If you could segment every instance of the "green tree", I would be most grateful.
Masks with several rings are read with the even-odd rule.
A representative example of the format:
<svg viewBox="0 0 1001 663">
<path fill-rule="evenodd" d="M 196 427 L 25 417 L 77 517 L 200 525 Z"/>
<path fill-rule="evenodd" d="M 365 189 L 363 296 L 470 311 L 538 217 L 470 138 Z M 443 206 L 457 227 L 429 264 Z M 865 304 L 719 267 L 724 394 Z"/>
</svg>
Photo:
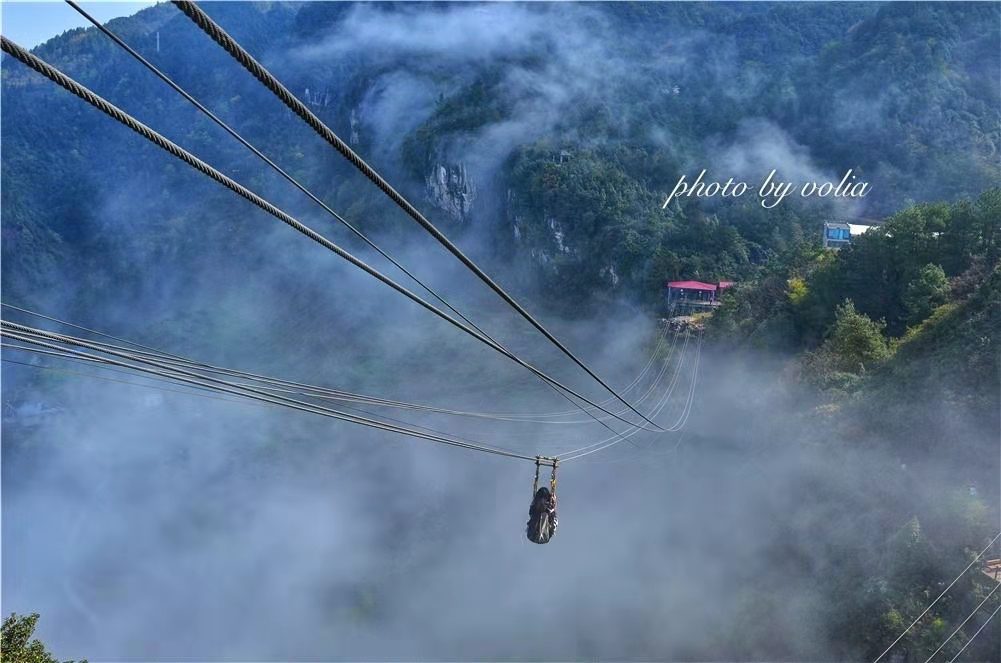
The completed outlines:
<svg viewBox="0 0 1001 663">
<path fill-rule="evenodd" d="M 38 613 L 27 616 L 19 616 L 14 612 L 4 620 L 0 634 L 0 661 L 12 663 L 60 663 L 57 659 L 50 654 L 40 640 L 32 638 L 39 617 Z"/>
<path fill-rule="evenodd" d="M 930 316 L 933 310 L 948 301 L 949 289 L 945 273 L 941 266 L 934 264 L 927 264 L 919 273 L 917 277 L 908 284 L 904 294 L 903 301 L 908 313 L 908 323 L 912 325 L 918 324 Z"/>
<path fill-rule="evenodd" d="M 877 321 L 858 311 L 851 299 L 847 299 L 835 310 L 835 319 L 827 339 L 817 352 L 807 356 L 804 361 L 805 378 L 824 390 L 833 388 L 853 392 L 858 386 L 860 376 L 872 367 L 882 363 L 890 357 L 890 348 L 883 333 L 886 323 L 881 320 Z"/>
<path fill-rule="evenodd" d="M 850 299 L 836 308 L 835 320 L 827 339 L 822 346 L 820 352 L 828 358 L 828 364 L 836 371 L 857 374 L 886 360 L 890 355 L 888 344 L 883 334 L 885 323 L 873 320 L 856 310 L 854 304 Z"/>
<path fill-rule="evenodd" d="M 993 264 L 999 257 L 1001 246 L 1001 189 L 996 187 L 983 192 L 975 203 L 975 220 L 979 242 L 979 247 L 986 257 L 989 264 Z"/>
</svg>

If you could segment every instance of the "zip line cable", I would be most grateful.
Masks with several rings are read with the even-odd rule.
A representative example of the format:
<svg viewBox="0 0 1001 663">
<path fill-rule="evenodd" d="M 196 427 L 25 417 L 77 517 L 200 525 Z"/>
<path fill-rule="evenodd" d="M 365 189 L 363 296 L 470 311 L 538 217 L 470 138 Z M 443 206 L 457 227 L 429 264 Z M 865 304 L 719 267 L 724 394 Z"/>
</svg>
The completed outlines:
<svg viewBox="0 0 1001 663">
<path fill-rule="evenodd" d="M 4 36 L 0 36 L 0 44 L 4 51 L 131 129 L 148 140 L 303 234 L 441 318 L 560 389 L 628 425 L 656 431 L 664 430 L 654 424 L 654 430 L 629 421 L 598 405 L 586 397 L 556 380 L 428 302 L 302 223 L 293 217 L 161 135 L 90 90 L 32 54 Z"/>
<path fill-rule="evenodd" d="M 102 364 L 101 368 L 105 370 L 114 370 L 102 365 L 106 363 L 127 368 L 137 371 L 165 377 L 168 382 L 179 379 L 186 384 L 195 384 L 197 389 L 211 391 L 222 391 L 222 393 L 238 393 L 228 389 L 219 390 L 215 385 L 205 382 L 192 380 L 185 378 L 178 378 L 176 371 L 172 373 L 174 369 L 158 370 L 111 360 L 99 356 L 61 348 L 39 340 L 54 336 L 61 342 L 69 343 L 74 340 L 79 340 L 72 337 L 61 337 L 57 334 L 49 334 L 45 336 L 28 333 L 22 335 L 16 332 L 5 331 L 0 328 L 0 334 L 30 343 L 38 343 L 50 349 L 29 348 L 7 344 L 0 344 L 0 346 L 14 349 L 31 351 L 40 354 L 55 356 L 61 358 L 83 361 L 89 363 Z M 413 426 L 440 436 L 448 437 L 454 441 L 458 440 L 464 444 L 459 446 L 476 446 L 482 443 L 475 442 L 444 433 L 435 429 L 384 417 L 382 418 Z M 656 416 L 662 410 L 671 394 L 673 387 L 661 397 L 661 402 L 651 411 L 651 416 Z M 267 400 L 265 404 L 274 406 L 302 402 L 281 398 L 280 402 L 275 400 Z M 597 442 L 590 446 L 600 445 L 620 439 L 618 435 Z M 214 381 L 224 385 L 229 385 L 236 388 L 242 388 L 247 386 L 223 381 Z M 124 382 L 128 384 L 135 384 L 119 380 L 114 380 L 95 375 L 81 374 L 114 382 Z M 316 413 L 316 409 L 325 410 L 327 408 L 319 408 L 307 409 L 293 406 L 293 409 Z M 568 451 L 548 458 L 555 458 L 558 462 L 566 455 L 572 453 Z M 623 436 L 627 439 L 640 432 L 639 428 L 633 430 Z M 379 416 L 362 409 L 348 407 L 352 409 L 373 416 Z M 107 352 L 99 343 L 88 344 L 102 351 Z M 257 400 L 262 400 L 239 391 L 240 396 Z M 204 394 L 188 392 L 180 392 L 195 396 L 204 396 Z M 60 370 L 53 367 L 33 365 L 28 366 Z M 146 385 L 140 384 L 136 386 L 158 388 L 154 385 Z M 231 402 L 241 402 L 228 399 L 219 399 Z M 127 357 L 128 353 L 120 353 Z M 153 380 L 158 378 L 147 378 Z M 33 330 L 39 332 L 42 330 Z"/>
<path fill-rule="evenodd" d="M 691 336 L 686 334 L 684 343 L 680 351 L 680 356 L 671 380 L 665 392 L 658 400 L 655 404 L 649 416 L 653 418 L 659 415 L 666 405 L 668 400 L 675 390 L 685 363 L 685 353 Z M 564 455 L 573 455 L 599 447 L 605 448 L 612 443 L 617 443 L 633 436 L 627 435 L 621 438 L 617 437 L 607 438 L 573 450 L 564 453 Z M 666 364 L 661 369 L 659 377 L 662 377 L 668 367 Z"/>
<path fill-rule="evenodd" d="M 94 374 L 71 371 L 52 366 L 26 363 L 3 358 L 4 362 L 76 375 L 118 383 L 151 388 L 169 392 L 208 398 L 232 403 L 245 404 L 266 407 L 278 407 L 278 404 L 259 403 L 207 395 L 199 391 L 215 391 L 214 387 L 193 387 L 198 391 L 186 391 L 162 388 L 156 385 L 132 382 Z M 0 348 L 19 350 L 57 357 L 70 360 L 98 364 L 100 369 L 120 373 L 127 373 L 104 365 L 105 361 L 101 358 L 93 358 L 77 356 L 67 350 L 57 351 L 0 343 Z M 376 414 L 360 408 L 351 406 L 341 406 L 374 417 L 380 417 L 385 420 L 399 423 L 442 436 L 463 440 L 459 436 L 452 436 L 436 429 Z M 172 383 L 176 376 L 165 371 L 162 375 L 171 375 L 163 378 L 152 377 L 144 378 L 152 381 Z M 473 444 L 468 439 L 463 441 Z M 133 366 L 133 370 L 139 370 Z"/>
<path fill-rule="evenodd" d="M 342 405 L 341 407 L 374 417 L 378 417 L 384 420 L 401 424 L 443 436 L 462 440 L 476 445 L 476 443 L 458 436 L 449 434 L 433 428 L 383 415 L 377 414 L 359 407 L 348 405 Z M 104 364 L 101 358 L 94 359 L 76 356 L 65 351 L 57 351 L 26 347 L 9 344 L 0 343 L 0 347 L 6 347 L 12 349 L 25 351 L 67 359 L 96 364 Z M 107 378 L 98 375 L 82 373 L 75 374 L 128 384 L 135 384 L 138 386 L 145 386 L 153 388 L 159 388 L 154 385 L 145 385 Z M 21 362 L 10 362 L 30 366 L 52 369 L 57 371 L 61 370 L 55 367 L 40 365 L 24 364 Z M 235 387 L 247 387 L 249 385 L 224 381 L 224 383 Z M 121 371 L 101 365 L 100 369 L 121 373 L 126 371 Z M 105 344 L 94 343 L 95 348 L 100 347 L 100 351 L 107 351 L 103 348 L 110 347 Z M 170 382 L 170 379 L 146 378 L 151 380 L 165 382 Z M 197 396 L 203 396 L 203 394 L 188 392 L 177 392 Z M 229 399 L 217 399 L 218 400 L 226 400 L 230 402 L 242 402 Z M 200 388 L 207 391 L 212 391 L 212 387 Z M 67 340 L 72 339 L 76 340 L 75 337 L 65 337 Z M 166 371 L 172 371 L 174 368 L 170 368 Z M 169 391 L 178 391 L 176 390 L 166 390 Z M 165 376 L 170 373 L 164 373 Z"/>
<path fill-rule="evenodd" d="M 128 371 L 120 370 L 101 365 L 104 363 L 101 359 L 93 359 L 78 357 L 69 354 L 65 351 L 57 351 L 5 343 L 0 343 L 0 348 L 6 348 L 45 356 L 49 356 L 83 362 L 89 364 L 97 364 L 100 369 L 121 374 L 130 375 Z M 11 360 L 11 363 L 18 363 L 29 366 L 38 366 L 44 368 L 53 368 L 47 366 L 28 364 Z M 159 380 L 156 378 L 145 378 L 156 381 L 169 382 L 168 380 Z M 209 388 L 198 388 L 204 391 L 213 391 Z"/>
<path fill-rule="evenodd" d="M 310 403 L 268 394 L 242 384 L 213 379 L 193 372 L 179 369 L 169 363 L 159 362 L 117 350 L 108 345 L 24 326 L 0 320 L 0 335 L 40 346 L 46 349 L 31 348 L 30 351 L 99 364 L 107 364 L 162 377 L 202 389 L 240 396 L 275 406 L 281 406 L 340 419 L 402 434 L 414 434 L 419 438 L 476 450 L 487 448 L 493 453 L 524 459 L 535 458 L 444 433 L 434 429 L 384 417 L 381 418 L 400 423 L 405 426 L 393 426 L 381 421 L 358 417 Z M 50 341 L 83 347 L 155 367 L 131 364 L 53 345 Z M 684 361 L 678 364 L 671 386 L 651 412 L 650 416 L 656 417 L 667 403 Z M 620 442 L 639 433 L 641 429 L 635 428 L 627 433 L 600 440 L 584 449 Z M 566 457 L 569 461 L 580 449 L 549 457 L 561 461 Z M 361 409 L 347 407 L 371 416 L 379 416 Z M 410 426 L 427 431 L 431 435 L 417 433 Z M 29 350 L 19 346 L 12 346 L 16 349 Z M 191 395 L 204 395 L 187 392 Z"/>
<path fill-rule="evenodd" d="M 989 616 L 985 621 L 950 661 L 948 663 L 954 663 L 976 638 L 980 633 L 1001 610 L 1001 605 Z"/>
<path fill-rule="evenodd" d="M 447 445 L 518 459 L 535 462 L 536 457 L 482 444 L 469 442 L 456 438 L 432 434 L 375 420 L 304 402 L 271 395 L 248 388 L 201 376 L 174 369 L 173 374 L 150 367 L 157 364 L 150 360 L 132 359 L 148 366 L 130 364 L 124 361 L 102 357 L 79 351 L 62 348 L 49 342 L 39 340 L 38 336 L 45 338 L 52 336 L 56 341 L 65 342 L 56 334 L 22 334 L 7 328 L 12 326 L 4 321 L 0 334 L 5 337 L 113 365 L 159 376 L 166 376 L 183 383 L 210 388 L 222 392 L 362 425 L 389 432 L 393 432 Z M 71 344 L 86 347 L 91 345 L 77 341 Z"/>
<path fill-rule="evenodd" d="M 983 600 L 963 621 L 939 646 L 926 660 L 925 663 L 930 663 L 934 658 L 946 645 L 966 624 L 971 619 L 972 619 L 987 602 L 993 594 L 997 591 L 1001 584 L 996 584 Z"/>
<path fill-rule="evenodd" d="M 475 450 L 485 450 L 492 453 L 533 461 L 535 456 L 527 456 L 496 447 L 491 447 L 424 427 L 417 427 L 429 431 L 432 435 L 421 434 L 409 429 L 389 425 L 379 421 L 356 417 L 334 410 L 299 401 L 277 397 L 273 398 L 242 385 L 207 378 L 192 373 L 190 378 L 184 376 L 182 371 L 168 367 L 164 370 L 131 364 L 60 347 L 41 339 L 47 339 L 87 347 L 92 345 L 100 351 L 108 353 L 97 344 L 92 344 L 72 338 L 28 328 L 28 333 L 23 334 L 8 328 L 17 326 L 4 322 L 0 335 L 47 348 L 46 354 L 77 358 L 94 363 L 109 364 L 141 372 L 164 377 L 187 384 L 261 401 L 271 405 L 285 406 L 293 409 L 331 417 L 403 434 L 410 434 L 423 439 Z M 127 353 L 118 353 L 135 362 L 143 359 L 129 357 Z M 631 436 L 639 433 L 639 429 L 634 429 L 626 435 Z M 558 461 L 562 456 L 542 458 L 554 458 Z M 154 366 L 156 362 L 145 361 Z"/>
<path fill-rule="evenodd" d="M 48 365 L 25 362 L 4 358 L 0 362 L 34 368 L 48 370 L 53 372 L 84 377 L 133 386 L 144 387 L 166 392 L 205 398 L 232 403 L 259 406 L 266 406 L 262 404 L 231 398 L 226 398 L 209 394 L 179 389 L 171 389 L 151 384 L 118 379 L 91 373 L 70 370 Z M 0 343 L 0 348 L 4 348 L 63 357 L 73 359 L 72 356 L 54 352 L 48 353 L 37 348 Z M 170 381 L 150 377 L 145 379 L 166 382 Z M 106 367 L 103 370 L 115 370 Z"/>
<path fill-rule="evenodd" d="M 628 440 L 639 432 L 637 428 L 621 435 L 601 440 L 576 450 L 563 453 L 557 456 L 560 463 L 583 457 L 606 449 Z M 676 370 L 672 383 L 648 416 L 655 419 L 667 405 L 675 387 L 684 362 L 682 360 Z M 688 408 L 687 402 L 684 409 Z"/>
<path fill-rule="evenodd" d="M 636 431 L 634 430 L 619 436 L 601 441 L 580 449 L 563 453 L 558 457 L 561 463 L 577 459 L 605 450 L 631 438 Z M 688 421 L 693 403 L 701 354 L 701 336 L 696 351 L 692 378 L 692 382 L 686 402 L 677 422 L 666 430 L 670 432 L 679 432 Z M 659 406 L 651 416 L 657 416 L 666 405 L 668 399 L 664 398 Z M 668 397 L 673 390 L 673 385 L 668 392 Z M 679 363 L 678 374 L 680 374 L 681 365 Z"/>
<path fill-rule="evenodd" d="M 31 316 L 51 321 L 63 325 L 115 340 L 142 349 L 159 354 L 177 359 L 184 359 L 177 355 L 172 355 L 163 351 L 103 332 L 69 322 L 34 311 L 16 306 L 5 302 L 0 302 L 0 307 L 4 307 L 24 313 Z"/>
<path fill-rule="evenodd" d="M 423 289 L 471 327 L 494 342 L 501 344 L 453 306 L 438 293 L 375 243 L 356 227 L 339 214 L 226 123 L 108 28 L 94 18 L 73 0 L 64 1 L 116 44 L 123 49 L 225 131 L 321 208 Z M 546 383 L 554 391 L 600 423 L 602 422 L 553 385 Z"/>
<path fill-rule="evenodd" d="M 4 321 L 0 333 L 6 335 L 17 334 L 20 340 L 33 339 L 34 343 L 41 339 L 86 348 L 138 363 L 154 366 L 163 375 L 179 375 L 202 380 L 202 384 L 216 384 L 237 388 L 256 395 L 279 399 L 284 403 L 292 403 L 305 406 L 319 407 L 314 404 L 266 393 L 248 385 L 221 380 L 173 366 L 169 363 L 158 361 L 111 349 L 106 345 L 90 342 L 83 339 L 25 327 Z M 96 357 L 97 362 L 105 362 L 108 358 Z M 70 352 L 63 347 L 63 352 Z M 445 435 L 439 431 L 434 432 Z"/>
<path fill-rule="evenodd" d="M 397 408 L 487 420 L 546 425 L 574 425 L 590 423 L 589 419 L 563 420 L 554 420 L 523 415 L 519 417 L 482 412 L 449 409 L 426 405 L 373 397 L 344 391 L 306 385 L 297 385 L 283 384 L 282 380 L 215 367 L 211 367 L 186 360 L 185 362 L 199 367 L 206 372 L 235 376 L 265 384 L 264 389 L 284 393 L 293 393 L 324 400 L 355 402 L 361 402 L 381 407 Z M 660 383 L 660 378 L 664 375 L 662 371 L 635 403 L 640 404 L 645 402 Z M 608 417 L 597 417 L 592 415 L 591 420 L 601 424 Z M 616 431 L 609 429 L 612 433 L 618 435 Z"/>
<path fill-rule="evenodd" d="M 962 572 L 942 591 L 904 630 L 872 663 L 878 663 L 910 630 L 914 625 L 918 623 L 945 594 L 964 576 L 1001 536 L 1001 532 L 999 532 Z"/>
<path fill-rule="evenodd" d="M 562 352 L 624 405 L 649 424 L 656 426 L 585 364 L 473 261 L 467 256 L 420 212 L 314 114 L 273 75 L 244 49 L 220 26 L 193 2 L 174 0 L 174 4 L 213 40 L 225 50 L 307 124 L 332 146 L 406 213 L 517 312 Z"/>
<path fill-rule="evenodd" d="M 464 326 L 404 288 L 285 213 L 162 136 L 56 69 L 47 64 L 4 37 L 3 49 L 32 68 L 121 122 L 138 133 L 187 163 L 270 213 L 297 230 L 318 242 L 421 305 L 462 329 Z M 590 400 L 527 364 L 488 337 L 480 338 L 478 334 L 465 327 L 464 330 L 494 349 L 522 365 L 552 386 L 568 393 L 562 395 L 579 407 L 567 394 L 571 394 L 589 404 L 593 404 Z M 619 416 L 612 415 L 629 426 L 635 425 Z M 608 410 L 598 407 L 604 412 L 611 414 Z"/>
<path fill-rule="evenodd" d="M 221 370 L 231 370 L 196 361 L 107 333 L 4 302 L 0 302 L 0 306 L 21 312 L 27 315 L 51 321 L 69 327 L 77 329 L 145 350 L 155 355 L 188 362 L 194 365 Z M 443 413 L 459 413 L 469 415 L 488 415 L 496 417 L 503 417 L 507 420 L 517 421 L 521 418 L 538 418 L 563 416 L 576 414 L 577 410 L 543 413 L 509 413 L 452 411 L 442 409 Z M 650 370 L 668 334 L 659 334 L 657 343 L 647 362 L 633 381 L 621 390 L 625 393 L 632 390 Z M 256 377 L 287 385 L 307 388 L 319 391 L 327 391 L 335 394 L 346 393 L 339 390 L 261 376 L 245 372 L 244 375 Z M 673 352 L 674 345 L 672 344 L 664 361 L 669 360 Z M 603 406 L 615 399 L 609 398 L 599 403 Z M 395 401 L 386 401 L 403 405 L 416 405 Z M 673 336 L 673 343 L 677 342 L 678 333 Z M 376 398 L 353 394 L 360 398 Z"/>
<path fill-rule="evenodd" d="M 48 370 L 53 372 L 90 378 L 115 383 L 148 388 L 160 391 L 204 398 L 231 403 L 261 407 L 282 407 L 286 405 L 267 402 L 257 402 L 258 399 L 244 400 L 211 395 L 203 392 L 216 390 L 210 387 L 192 387 L 193 391 L 166 388 L 155 384 L 142 383 L 108 377 L 103 375 L 65 369 L 54 366 L 24 362 L 3 358 L 2 362 L 32 368 Z M 103 360 L 77 356 L 69 351 L 60 352 L 4 343 L 0 343 L 0 348 L 5 348 L 52 356 L 72 361 L 82 361 L 88 363 L 99 364 L 98 369 L 118 373 L 129 373 L 106 366 Z M 384 420 L 397 423 L 434 434 L 465 442 L 471 445 L 481 444 L 458 436 L 449 434 L 434 428 L 377 414 L 359 407 L 344 405 L 342 407 L 373 417 L 378 417 Z M 173 384 L 176 379 L 174 375 L 163 372 L 171 377 L 148 377 L 140 378 L 156 382 Z M 252 397 L 244 394 L 241 398 L 248 399 Z M 142 370 L 138 367 L 129 366 L 134 370 Z M 155 375 L 162 375 L 156 371 Z"/>
<path fill-rule="evenodd" d="M 574 414 L 573 410 L 560 413 L 510 416 L 496 413 L 463 411 L 381 398 L 335 389 L 275 378 L 200 362 L 119 337 L 27 309 L 0 302 L 0 305 L 30 315 L 35 316 L 70 327 L 83 330 L 92 334 L 113 339 L 121 343 L 144 349 L 146 353 L 111 344 L 104 344 L 114 349 L 145 354 L 162 359 L 176 361 L 208 372 L 255 381 L 263 384 L 276 385 L 280 388 L 274 390 L 339 401 L 362 402 L 378 406 L 418 410 L 451 415 L 494 420 L 551 425 L 589 423 L 585 420 L 561 421 L 548 421 L 543 417 L 570 414 Z M 643 403 L 659 384 L 662 374 L 671 358 L 679 335 L 675 334 L 661 373 L 637 401 Z M 628 386 L 627 390 L 638 384 L 643 374 L 648 371 L 664 341 L 662 334 L 655 349 L 640 375 Z"/>
<path fill-rule="evenodd" d="M 133 353 L 122 347 L 79 338 L 66 335 L 51 333 L 27 327 L 21 326 L 25 334 L 38 334 L 38 338 L 48 338 L 57 337 L 63 342 L 70 343 L 76 341 L 86 342 L 91 348 L 106 352 L 117 351 L 120 356 L 128 357 L 134 360 L 138 359 Z M 380 416 L 384 419 L 408 425 L 413 425 L 419 428 L 423 428 L 442 435 L 447 435 L 441 431 L 405 422 L 382 415 L 377 415 L 369 411 L 354 407 L 348 406 L 342 406 L 373 416 Z M 678 363 L 674 378 L 666 393 L 661 397 L 662 401 L 666 401 L 672 394 L 684 361 Z M 381 404 L 372 402 L 366 397 L 360 398 L 340 398 L 334 400 L 353 402 L 359 402 L 377 406 Z M 611 438 L 606 438 L 586 447 L 587 448 L 604 444 L 610 441 L 620 439 L 620 435 L 616 433 Z M 67 355 L 58 352 L 39 350 L 34 350 L 41 354 L 54 355 L 65 359 Z M 662 368 L 655 384 L 659 382 L 668 366 L 667 362 Z M 190 368 L 194 362 L 182 358 L 182 362 L 185 366 Z M 227 371 L 227 369 L 221 369 L 239 377 L 244 375 L 237 371 Z M 317 398 L 314 394 L 309 394 L 302 392 L 294 392 L 309 397 Z M 168 366 L 176 361 L 170 360 L 160 357 Z M 662 406 L 655 406 L 654 412 L 658 413 L 662 408 Z M 240 384 L 236 386 L 246 387 L 251 385 Z M 543 423 L 564 423 L 562 422 L 540 422 Z M 568 451 L 563 453 L 573 453 L 580 450 L 576 450 L 573 452 Z M 100 360 L 92 360 L 98 364 Z M 288 390 L 281 390 L 288 394 Z M 45 337 L 41 334 L 49 334 Z M 263 378 L 265 382 L 269 378 Z M 627 439 L 633 435 L 627 435 Z M 264 390 L 269 390 L 265 386 Z M 235 384 L 227 382 L 226 384 Z M 639 429 L 633 429 L 634 432 Z M 17 348 L 24 350 L 25 348 Z M 351 392 L 343 392 L 349 394 Z M 642 399 L 645 400 L 646 396 Z"/>
</svg>

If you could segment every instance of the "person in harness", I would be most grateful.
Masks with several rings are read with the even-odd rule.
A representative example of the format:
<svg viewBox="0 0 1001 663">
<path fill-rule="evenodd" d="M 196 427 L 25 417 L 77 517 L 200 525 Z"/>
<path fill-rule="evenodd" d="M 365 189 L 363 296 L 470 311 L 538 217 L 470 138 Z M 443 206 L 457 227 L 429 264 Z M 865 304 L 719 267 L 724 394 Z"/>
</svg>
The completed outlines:
<svg viewBox="0 0 1001 663">
<path fill-rule="evenodd" d="M 529 540 L 537 544 L 544 544 L 549 542 L 556 530 L 558 523 L 556 509 L 557 505 L 556 490 L 556 460 L 552 458 L 552 471 L 550 487 L 538 487 L 541 456 L 537 457 L 535 479 L 533 485 L 533 498 L 530 506 L 526 532 Z"/>
</svg>

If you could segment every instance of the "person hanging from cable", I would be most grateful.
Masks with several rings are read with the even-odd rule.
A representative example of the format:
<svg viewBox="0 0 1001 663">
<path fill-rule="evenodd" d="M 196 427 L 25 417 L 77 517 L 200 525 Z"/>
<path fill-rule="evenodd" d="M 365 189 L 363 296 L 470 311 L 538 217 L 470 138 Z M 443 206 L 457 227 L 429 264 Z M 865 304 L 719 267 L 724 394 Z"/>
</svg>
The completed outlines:
<svg viewBox="0 0 1001 663">
<path fill-rule="evenodd" d="M 558 525 L 556 487 L 556 469 L 558 461 L 554 458 L 546 459 L 551 462 L 552 468 L 550 487 L 539 487 L 539 474 L 542 457 L 536 457 L 536 468 L 533 486 L 533 497 L 529 512 L 529 519 L 527 523 L 527 538 L 535 544 L 547 544 L 554 534 Z"/>
</svg>

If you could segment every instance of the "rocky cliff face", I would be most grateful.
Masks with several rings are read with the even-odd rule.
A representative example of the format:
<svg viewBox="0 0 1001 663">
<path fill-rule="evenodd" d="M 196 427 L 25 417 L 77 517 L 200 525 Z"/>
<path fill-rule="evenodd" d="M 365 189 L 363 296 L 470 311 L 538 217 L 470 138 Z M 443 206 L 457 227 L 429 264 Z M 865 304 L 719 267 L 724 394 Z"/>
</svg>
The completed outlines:
<svg viewBox="0 0 1001 663">
<path fill-rule="evenodd" d="M 536 266 L 551 269 L 555 272 L 559 271 L 553 259 L 560 256 L 576 256 L 578 253 L 576 249 L 568 244 L 566 231 L 562 223 L 554 216 L 542 209 L 542 224 L 534 221 L 531 214 L 526 214 L 520 207 L 518 197 L 513 189 L 508 188 L 506 195 L 506 216 L 512 230 L 514 241 L 525 251 Z"/>
<path fill-rule="evenodd" d="M 470 212 L 476 196 L 475 185 L 469 176 L 465 165 L 461 163 L 453 164 L 436 162 L 432 164 L 432 168 L 426 177 L 426 191 L 429 201 L 444 212 L 453 220 L 461 223 L 466 221 Z"/>
</svg>

